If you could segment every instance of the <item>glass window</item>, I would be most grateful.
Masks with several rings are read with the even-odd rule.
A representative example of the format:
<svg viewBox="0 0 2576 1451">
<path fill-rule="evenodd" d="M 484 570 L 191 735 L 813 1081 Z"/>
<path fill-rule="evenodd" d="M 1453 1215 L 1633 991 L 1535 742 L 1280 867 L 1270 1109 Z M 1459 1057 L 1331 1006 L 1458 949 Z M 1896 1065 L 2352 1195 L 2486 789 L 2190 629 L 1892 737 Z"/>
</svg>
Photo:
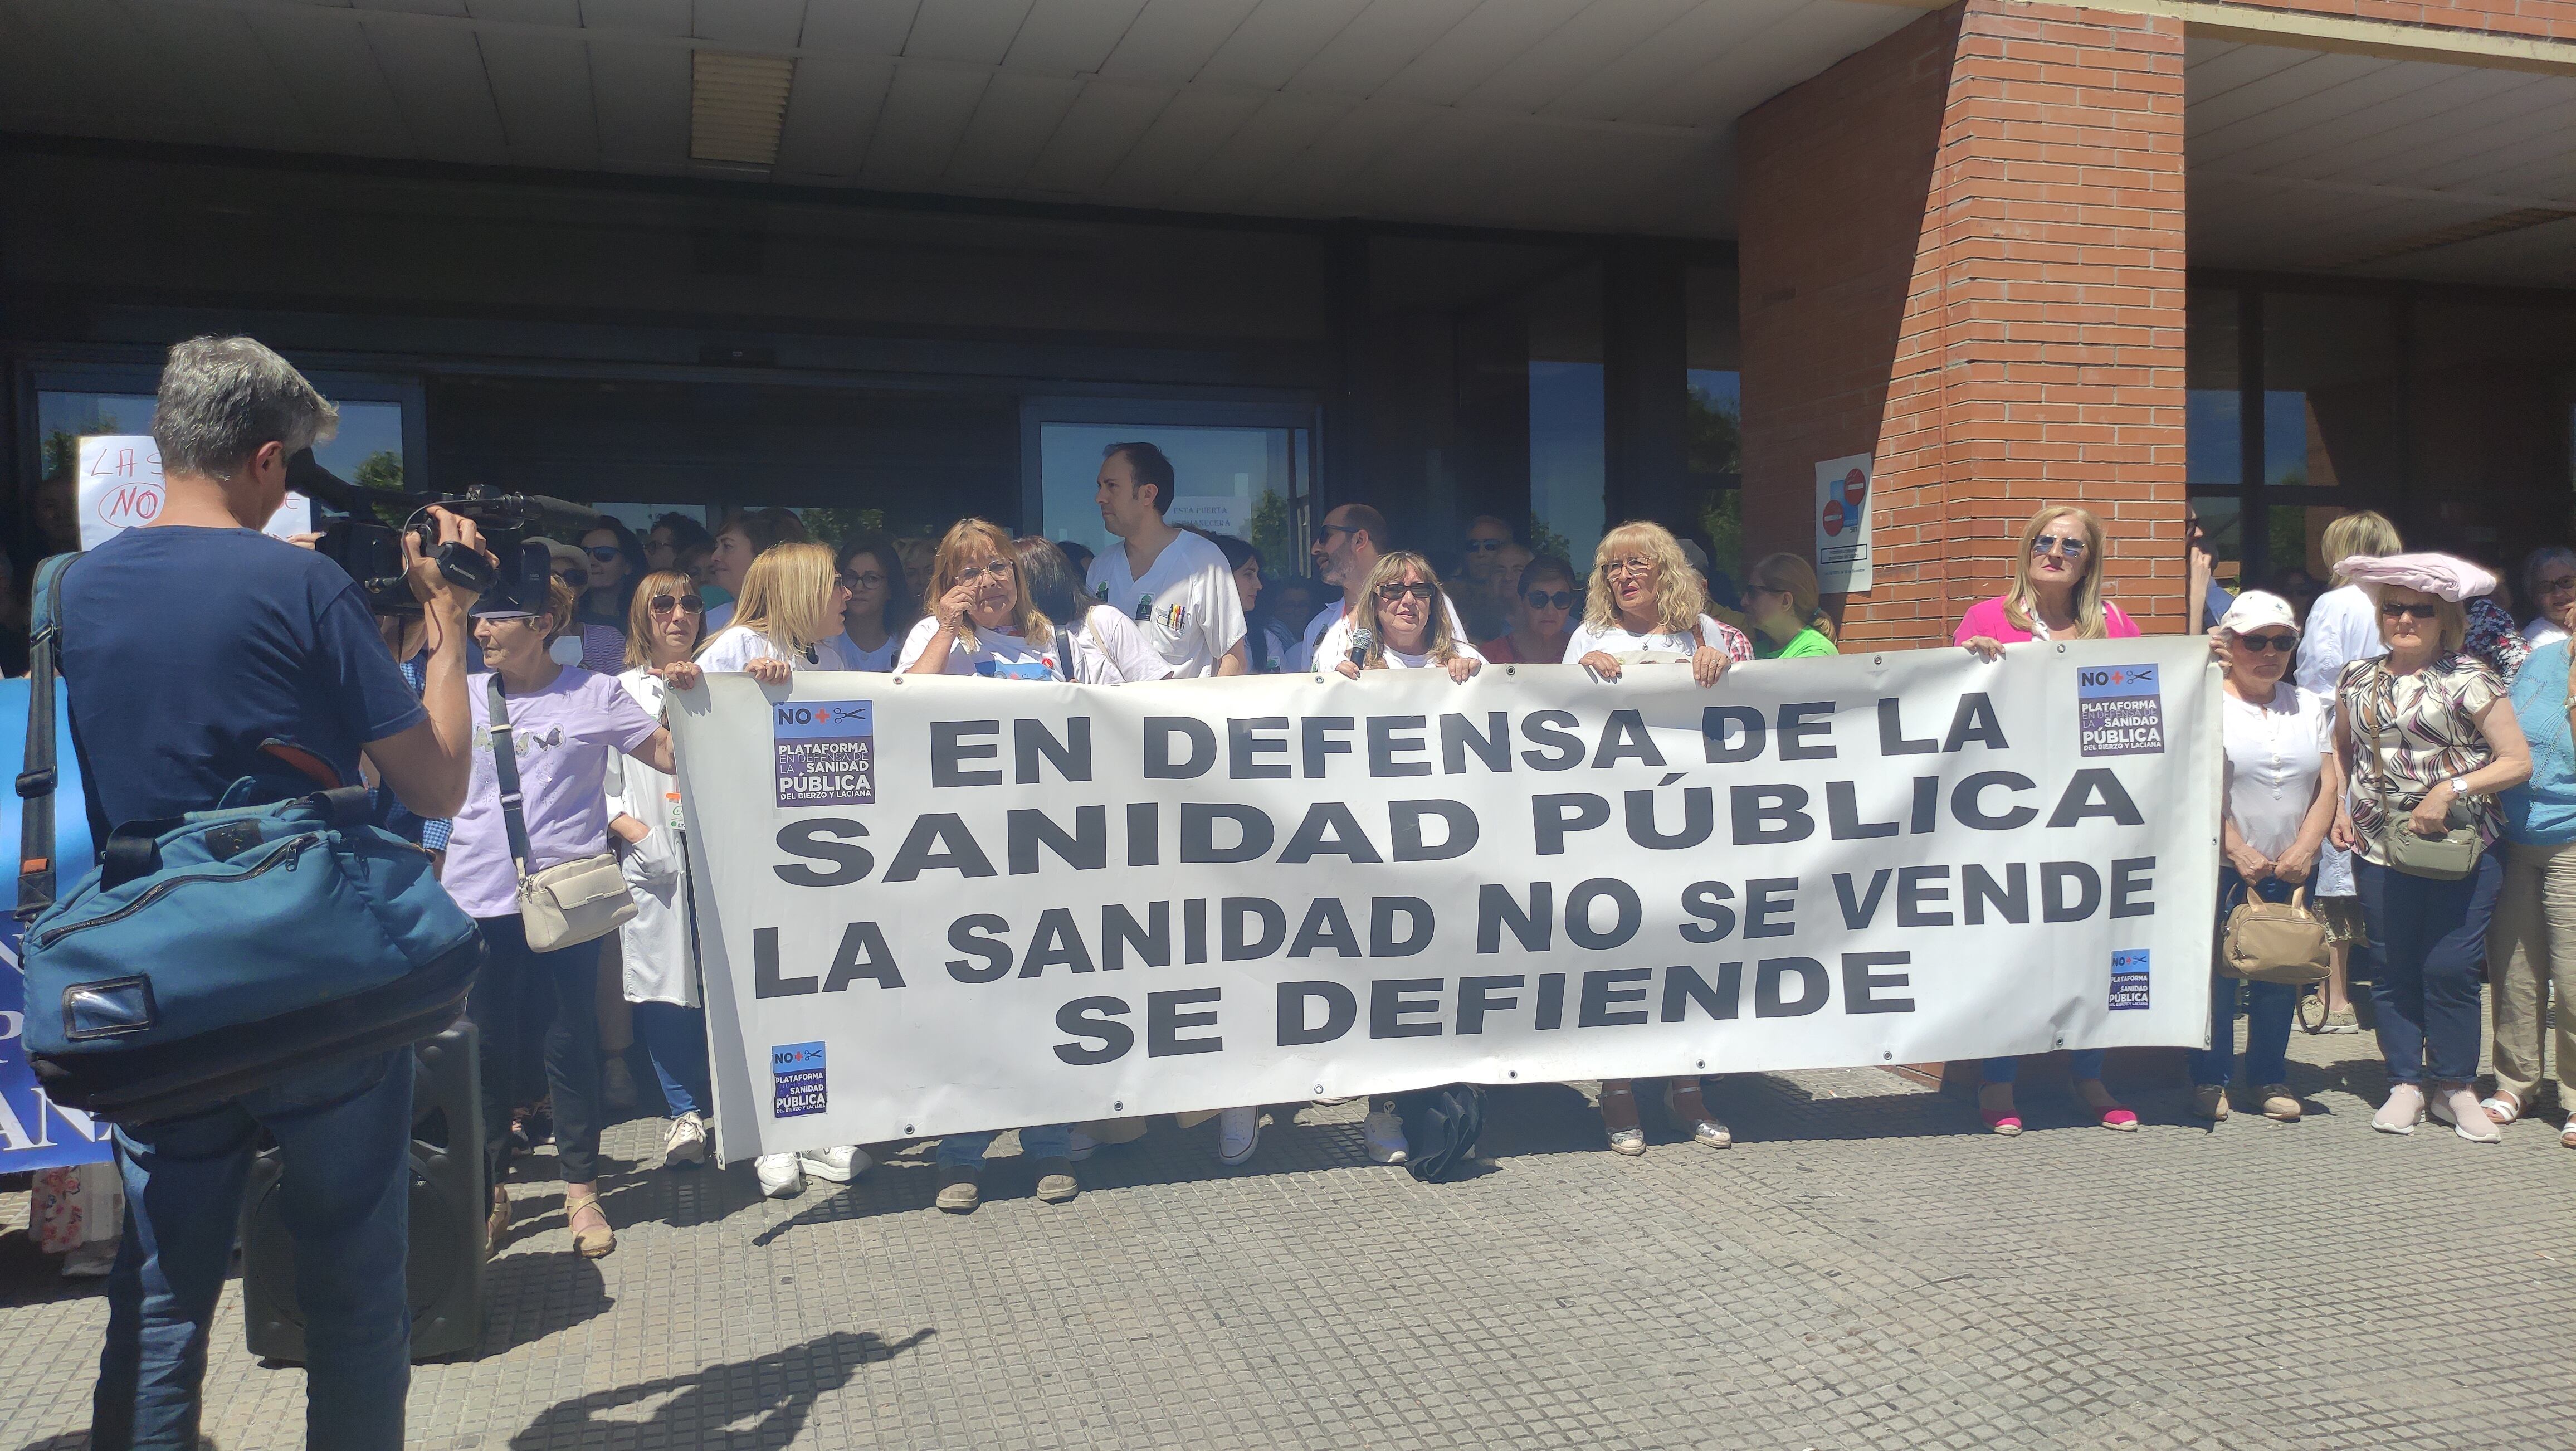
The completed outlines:
<svg viewBox="0 0 2576 1451">
<path fill-rule="evenodd" d="M 1097 552 L 1113 544 L 1096 505 L 1097 476 L 1107 447 L 1118 442 L 1151 441 L 1171 459 L 1175 473 L 1175 494 L 1168 517 L 1172 522 L 1245 538 L 1262 552 L 1271 570 L 1292 569 L 1303 556 L 1306 430 L 1282 427 L 1175 426 L 1140 423 L 1047 422 L 1038 426 L 1043 513 L 1037 527 L 1050 538 L 1081 543 Z"/>
<path fill-rule="evenodd" d="M 76 488 L 70 477 L 77 462 L 79 437 L 106 434 L 148 434 L 157 404 L 152 394 L 44 390 L 37 393 L 40 478 L 46 481 L 37 498 L 36 521 L 49 549 L 77 549 L 77 526 L 72 517 Z M 335 438 L 315 447 L 316 461 L 342 478 L 370 487 L 401 488 L 404 481 L 403 406 L 388 401 L 338 400 L 339 425 Z"/>
<path fill-rule="evenodd" d="M 2186 455 L 2188 483 L 2195 487 L 2237 487 L 2243 483 L 2238 313 L 2240 298 L 2234 290 L 2196 289 L 2188 294 L 2186 341 Z"/>
<path fill-rule="evenodd" d="M 1602 345 L 1602 278 L 1599 264 L 1587 264 L 1532 292 L 1528 313 L 1530 503 L 1534 552 L 1563 554 L 1580 568 L 1588 563 L 1606 526 L 1606 407 Z"/>
</svg>

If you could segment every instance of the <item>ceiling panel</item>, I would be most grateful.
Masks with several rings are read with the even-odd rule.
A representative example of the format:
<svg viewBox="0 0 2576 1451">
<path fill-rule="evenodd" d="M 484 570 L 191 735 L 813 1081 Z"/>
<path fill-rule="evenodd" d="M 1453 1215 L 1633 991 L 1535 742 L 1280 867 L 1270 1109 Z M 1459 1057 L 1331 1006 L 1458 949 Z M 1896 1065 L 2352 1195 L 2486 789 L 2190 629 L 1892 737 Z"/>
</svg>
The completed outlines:
<svg viewBox="0 0 2576 1451">
<path fill-rule="evenodd" d="M 901 54 L 917 16 L 921 0 L 828 0 L 824 3 L 809 5 L 801 43 L 810 51 L 833 56 L 847 54 L 889 56 Z"/>
<path fill-rule="evenodd" d="M 1142 9 L 1145 0 L 1036 0 L 1012 41 L 1002 63 L 1010 69 L 1052 76 L 1071 77 L 1097 72 Z"/>
<path fill-rule="evenodd" d="M 365 30 L 353 23 L 311 25 L 287 16 L 256 14 L 245 17 L 260 46 L 283 77 L 305 117 L 327 117 L 334 134 L 352 147 L 377 154 L 408 155 L 417 151 L 402 112 L 376 61 Z"/>
<path fill-rule="evenodd" d="M 694 15 L 708 10 L 711 6 L 698 0 L 585 0 L 580 9 L 583 26 L 592 31 L 626 31 L 670 37 L 690 36 Z M 793 31 L 785 43 L 793 44 Z M 728 38 L 709 34 L 709 38 Z"/>
<path fill-rule="evenodd" d="M 1454 104 L 1499 69 L 1539 44 L 1593 0 L 1488 0 L 1435 40 L 1380 89 L 1383 96 L 1445 106 Z"/>
<path fill-rule="evenodd" d="M 798 61 L 782 132 L 777 174 L 791 178 L 844 180 L 858 175 L 867 157 L 870 140 L 893 80 L 895 61 L 880 57 L 825 58 L 809 56 Z"/>
<path fill-rule="evenodd" d="M 2384 93 L 2361 105 L 2303 127 L 2266 133 L 2252 126 L 2231 128 L 2237 135 L 2213 138 L 2194 135 L 2191 139 L 2195 164 L 2222 164 L 2238 170 L 2295 167 L 2305 174 L 2327 174 L 2343 164 L 2386 153 L 2392 140 L 2402 142 L 2425 133 L 2464 111 L 2497 103 L 2513 108 L 2525 104 L 2511 97 L 2542 79 L 2528 72 L 2463 69 L 2423 86 L 2383 85 Z"/>
<path fill-rule="evenodd" d="M 123 138 L 178 134 L 227 139 L 199 90 L 196 75 L 178 61 L 180 53 L 141 31 L 121 6 L 66 7 L 46 0 L 12 0 L 0 25 L 0 109 L 27 124 Z"/>
<path fill-rule="evenodd" d="M 629 43 L 602 37 L 587 46 L 603 161 L 614 167 L 662 172 L 681 172 L 688 167 L 691 137 L 692 53 L 681 47 Z"/>
<path fill-rule="evenodd" d="M 918 11 L 903 52 L 907 58 L 955 61 L 989 65 L 1001 63 L 1031 8 L 1031 0 L 933 0 Z"/>
<path fill-rule="evenodd" d="M 1803 0 L 1732 0 L 1725 4 L 1703 3 L 1593 73 L 1545 108 L 1549 114 L 1607 120 L 1629 118 L 1661 94 L 1680 84 L 1704 82 L 1709 68 L 1802 7 Z"/>
<path fill-rule="evenodd" d="M 507 142 L 476 37 L 468 31 L 421 29 L 414 33 L 386 33 L 374 47 L 377 61 L 421 155 L 435 160 L 495 164 L 509 161 Z"/>
<path fill-rule="evenodd" d="M 221 137 L 238 145 L 307 148 L 319 145 L 325 132 L 315 128 L 248 22 L 240 15 L 218 11 L 150 6 L 76 8 L 101 12 L 119 8 L 133 17 L 138 42 L 159 52 L 164 69 L 183 67 L 218 84 L 208 86 L 211 117 Z M 316 16 L 304 23 L 317 27 L 349 23 Z"/>
<path fill-rule="evenodd" d="M 1466 102 L 1532 114 L 1546 107 L 1606 65 L 1650 39 L 1691 10 L 1698 0 L 1595 0 L 1548 36 L 1544 44 L 1530 48 L 1466 94 Z"/>
<path fill-rule="evenodd" d="M 1224 89 L 1185 90 L 1173 97 L 1100 185 L 1100 199 L 1113 205 L 1163 206 L 1200 166 L 1215 154 L 1264 103 L 1264 97 L 1243 91 Z"/>
<path fill-rule="evenodd" d="M 469 16 L 465 0 L 350 0 L 351 9 L 439 15 L 462 18 Z"/>
<path fill-rule="evenodd" d="M 1372 4 L 1372 0 L 1261 0 L 1231 33 L 1195 76 L 1204 83 L 1241 85 L 1268 90 L 1281 88 Z"/>
<path fill-rule="evenodd" d="M 1477 7 L 1477 0 L 1376 0 L 1331 39 L 1289 82 L 1296 89 L 1370 97 Z"/>
<path fill-rule="evenodd" d="M 959 185 L 978 190 L 1008 189 L 1019 186 L 1086 84 L 1075 78 L 1002 72 L 992 77 L 949 163 L 946 177 Z"/>
<path fill-rule="evenodd" d="M 580 0 L 465 0 L 467 13 L 476 19 L 577 29 L 582 25 Z"/>
<path fill-rule="evenodd" d="M 909 188 L 925 186 L 944 173 L 990 80 L 990 73 L 979 68 L 900 63 L 874 129 L 862 174 L 873 184 Z"/>
<path fill-rule="evenodd" d="M 521 165 L 580 168 L 597 166 L 601 155 L 591 100 L 587 47 L 583 41 L 509 31 L 486 31 L 479 36 L 479 44 L 512 159 Z M 472 0 L 479 8 L 487 0 Z"/>
<path fill-rule="evenodd" d="M 1150 127 L 1171 98 L 1171 92 L 1160 88 L 1109 83 L 1095 80 L 1087 84 L 1027 173 L 1027 185 L 1041 192 L 1083 195 L 1100 185 Z"/>
<path fill-rule="evenodd" d="M 1150 0 L 1099 70 L 1106 79 L 1177 84 L 1193 79 L 1253 9 L 1256 0 Z"/>
<path fill-rule="evenodd" d="M 2228 127 L 2353 83 L 2399 63 L 2377 57 L 2345 54 L 2316 54 L 2295 65 L 2289 66 L 2257 83 L 2245 85 L 2204 100 L 2190 92 L 2189 127 L 2194 135 L 2214 135 Z M 2339 104 L 2340 98 L 2326 104 Z"/>
<path fill-rule="evenodd" d="M 674 34 L 693 34 L 704 39 L 752 48 L 793 48 L 801 42 L 809 0 L 693 0 L 693 20 Z M 591 15 L 594 0 L 585 0 L 584 15 Z"/>
<path fill-rule="evenodd" d="M 1282 92 L 1270 96 L 1174 193 L 1172 205 L 1189 209 L 1224 210 L 1238 206 L 1260 213 L 1276 213 L 1263 196 L 1279 172 L 1355 104 L 1347 99 Z"/>
</svg>

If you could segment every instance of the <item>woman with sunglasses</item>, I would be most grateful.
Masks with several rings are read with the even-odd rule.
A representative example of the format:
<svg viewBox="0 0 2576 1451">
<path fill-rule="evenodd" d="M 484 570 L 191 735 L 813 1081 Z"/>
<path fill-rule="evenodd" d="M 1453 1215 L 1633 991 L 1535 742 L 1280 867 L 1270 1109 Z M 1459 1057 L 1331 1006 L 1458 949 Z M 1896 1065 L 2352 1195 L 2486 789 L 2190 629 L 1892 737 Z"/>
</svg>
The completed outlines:
<svg viewBox="0 0 2576 1451">
<path fill-rule="evenodd" d="M 2217 902 L 2219 924 L 2250 895 L 2283 902 L 2310 881 L 2331 826 L 2340 781 L 2332 750 L 2330 701 L 2285 679 L 2300 637 L 2290 602 L 2266 591 L 2237 594 L 2212 632 L 2221 653 L 2223 729 L 2222 854 Z M 2299 1119 L 2303 1107 L 2286 1085 L 2286 1051 L 2299 990 L 2286 984 L 2243 981 L 2212 970 L 2209 1047 L 2189 1053 L 2195 1115 L 2214 1122 L 2229 1118 L 2237 998 L 2243 992 L 2248 1023 L 2245 1069 L 2264 1116 L 2285 1123 Z"/>
<path fill-rule="evenodd" d="M 1335 667 L 1345 678 L 1358 680 L 1363 670 L 1437 668 L 1461 684 L 1475 675 L 1485 663 L 1485 656 L 1454 634 L 1440 580 L 1425 556 L 1412 551 L 1397 551 L 1381 557 L 1372 570 L 1352 619 L 1351 639 L 1370 639 L 1363 661 L 1341 660 Z"/>
<path fill-rule="evenodd" d="M 2341 560 L 2335 570 L 2371 594 L 2387 654 L 2346 665 L 2338 686 L 2335 724 L 2338 764 L 2350 786 L 2339 807 L 2332 839 L 2355 854 L 2354 878 L 2369 938 L 2378 949 L 2372 1000 L 2392 1090 L 2371 1122 L 2381 1133 L 2409 1134 L 2428 1114 L 2471 1142 L 2497 1143 L 2501 1134 L 2471 1087 L 2479 1067 L 2488 938 L 2505 871 L 2493 847 L 2503 825 L 2495 794 L 2531 779 L 2531 752 L 2503 683 L 2485 662 L 2462 651 L 2469 628 L 2463 602 L 2491 591 L 2495 577 L 2467 562 L 2436 553 Z M 2427 876 L 2401 864 L 2402 832 L 2437 839 L 2460 827 L 2472 828 L 2481 849 L 2466 876 Z"/>
<path fill-rule="evenodd" d="M 706 1115 L 711 1106 L 706 1030 L 687 913 L 687 876 L 677 784 L 673 775 L 637 761 L 614 762 L 608 779 L 609 827 L 638 915 L 618 930 L 622 991 L 662 1089 L 670 1115 L 663 1140 L 663 1168 L 694 1167 L 706 1159 Z M 688 665 L 702 638 L 704 606 L 686 575 L 677 571 L 657 571 L 642 577 L 631 597 L 627 667 L 617 681 L 650 718 L 665 721 L 666 683 L 660 672 Z"/>
<path fill-rule="evenodd" d="M 2563 546 L 2547 546 L 2529 553 L 2522 566 L 2521 577 L 2524 597 L 2534 614 L 2522 632 L 2532 651 L 2569 638 L 2571 621 L 2576 621 L 2576 551 Z"/>
<path fill-rule="evenodd" d="M 1988 661 L 2001 659 L 2003 645 L 2038 640 L 2133 638 L 2142 634 L 2138 625 L 2115 604 L 2103 598 L 2104 530 L 2095 515 L 2077 506 L 2053 505 L 2036 510 L 2021 532 L 2012 583 L 2006 593 L 1971 606 L 1954 632 L 1955 642 Z M 2100 1079 L 2105 1052 L 2091 1048 L 2070 1053 L 2070 1070 L 2076 1094 L 2104 1129 L 2135 1131 L 2138 1116 L 2115 1099 Z M 2019 1135 L 2023 1127 L 2012 1093 L 2019 1060 L 2009 1056 L 1985 1060 L 1978 1107 L 1987 1126 L 2001 1136 Z"/>
<path fill-rule="evenodd" d="M 588 582 L 581 599 L 580 618 L 584 623 L 604 625 L 624 633 L 629 627 L 630 599 L 645 568 L 641 544 L 625 523 L 603 515 L 579 540 L 586 563 Z"/>
<path fill-rule="evenodd" d="M 884 534 L 870 531 L 856 534 L 842 544 L 838 556 L 839 580 L 848 592 L 840 633 L 827 641 L 835 668 L 858 672 L 892 672 L 914 615 L 900 556 Z"/>
<path fill-rule="evenodd" d="M 1577 578 L 1571 564 L 1557 555 L 1540 555 L 1521 568 L 1510 596 L 1510 630 L 1478 646 L 1489 662 L 1510 664 L 1563 662 L 1579 597 Z"/>
<path fill-rule="evenodd" d="M 1758 659 L 1828 657 L 1839 655 L 1832 621 L 1820 606 L 1820 587 L 1814 569 L 1803 556 L 1784 552 L 1766 556 L 1750 570 L 1744 598 Z"/>
<path fill-rule="evenodd" d="M 2103 598 L 2104 530 L 2094 514 L 2078 506 L 2056 505 L 2040 508 L 2022 530 L 2012 583 L 2006 593 L 1969 607 L 1954 634 L 1954 642 L 1989 660 L 2000 659 L 2002 645 L 2037 640 L 2132 638 L 2141 635 L 2140 627 L 2115 604 Z"/>
<path fill-rule="evenodd" d="M 482 930 L 488 958 L 473 984 L 466 1010 L 485 1043 L 501 1046 L 482 1058 L 481 1088 L 486 1150 L 483 1185 L 490 1206 L 487 1245 L 498 1248 L 512 1213 L 505 1183 L 516 1046 L 525 1040 L 524 1028 L 543 1031 L 543 1072 L 553 1105 L 554 1134 L 574 1249 L 587 1259 L 612 1253 L 616 1240 L 597 1193 L 599 1135 L 604 1116 L 596 1012 L 601 949 L 590 941 L 540 952 L 527 943 L 518 896 L 521 875 L 607 851 L 606 776 L 615 754 L 666 773 L 674 768 L 670 736 L 608 677 L 557 663 L 549 647 L 572 624 L 578 601 L 573 591 L 551 579 L 544 595 L 516 600 L 497 590 L 476 606 L 474 633 L 485 669 L 467 681 L 476 741 L 472 780 L 465 804 L 453 819 L 442 883 Z M 489 705 L 496 692 L 505 699 L 528 860 L 518 861 L 498 783 Z"/>
</svg>

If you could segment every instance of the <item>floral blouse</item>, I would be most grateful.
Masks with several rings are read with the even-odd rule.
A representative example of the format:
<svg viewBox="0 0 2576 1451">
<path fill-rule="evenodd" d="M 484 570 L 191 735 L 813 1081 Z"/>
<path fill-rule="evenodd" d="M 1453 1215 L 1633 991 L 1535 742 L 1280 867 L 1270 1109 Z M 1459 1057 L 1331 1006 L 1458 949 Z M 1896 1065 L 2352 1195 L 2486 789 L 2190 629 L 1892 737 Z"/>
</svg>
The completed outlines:
<svg viewBox="0 0 2576 1451">
<path fill-rule="evenodd" d="M 2506 693 L 2501 679 L 2483 660 L 2451 652 L 2408 676 L 2390 671 L 2385 657 L 2349 662 L 2341 673 L 2337 693 L 2338 707 L 2351 732 L 2356 754 L 2347 800 L 2362 859 L 2386 864 L 2379 838 L 2391 814 L 2401 819 L 2421 803 L 2433 783 L 2482 768 L 2493 755 L 2475 719 Z M 2501 813 L 2492 795 L 2465 798 L 2481 840 L 2491 846 L 2501 829 Z"/>
</svg>

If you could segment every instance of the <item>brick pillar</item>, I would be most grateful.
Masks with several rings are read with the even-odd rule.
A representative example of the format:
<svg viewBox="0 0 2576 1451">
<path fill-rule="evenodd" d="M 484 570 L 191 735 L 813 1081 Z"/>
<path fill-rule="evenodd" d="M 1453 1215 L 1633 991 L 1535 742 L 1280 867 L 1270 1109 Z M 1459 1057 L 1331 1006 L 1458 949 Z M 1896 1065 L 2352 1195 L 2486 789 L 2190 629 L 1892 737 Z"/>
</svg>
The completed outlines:
<svg viewBox="0 0 2576 1451">
<path fill-rule="evenodd" d="M 1779 548 L 1813 555 L 1814 463 L 1848 454 L 1875 454 L 1875 583 L 1870 593 L 1836 600 L 1847 643 L 1906 646 L 1945 642 L 1966 605 L 2004 589 L 2020 524 L 2043 502 L 2079 502 L 2103 517 L 2110 536 L 2109 594 L 2152 632 L 2180 629 L 2183 610 L 2184 380 L 2183 32 L 2180 20 L 1996 0 L 1967 0 L 1931 15 L 1746 114 L 1739 128 L 1745 514 L 1748 557 Z"/>
</svg>

